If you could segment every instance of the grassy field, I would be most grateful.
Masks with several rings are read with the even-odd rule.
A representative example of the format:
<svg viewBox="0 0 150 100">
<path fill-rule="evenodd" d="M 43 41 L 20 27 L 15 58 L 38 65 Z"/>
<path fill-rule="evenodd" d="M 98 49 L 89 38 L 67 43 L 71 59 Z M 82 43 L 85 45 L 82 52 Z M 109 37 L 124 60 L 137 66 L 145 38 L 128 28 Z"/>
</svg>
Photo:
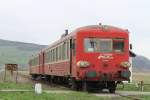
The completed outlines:
<svg viewBox="0 0 150 100">
<path fill-rule="evenodd" d="M 150 73 L 147 72 L 143 73 L 145 72 L 141 73 L 133 73 L 133 82 L 135 83 L 136 82 L 143 81 L 145 83 L 150 84 Z"/>
<path fill-rule="evenodd" d="M 117 90 L 126 91 L 141 91 L 140 84 L 137 88 L 136 85 L 137 84 L 125 84 L 124 87 L 124 89 L 122 85 L 118 85 L 117 88 Z M 146 92 L 150 92 L 150 85 L 144 85 L 144 90 L 142 91 Z"/>
<path fill-rule="evenodd" d="M 33 85 L 29 84 L 18 84 L 11 82 L 12 83 L 8 82 L 4 82 L 6 83 L 1 82 L 0 85 L 0 90 L 4 89 L 8 90 L 6 89 L 25 89 L 33 91 L 31 92 L 0 92 L 0 100 L 101 100 L 99 99 L 103 100 L 107 100 L 111 98 L 107 97 L 98 97 L 94 95 L 86 93 L 78 92 L 73 92 L 63 93 L 59 92 L 61 93 L 48 93 L 44 92 L 40 95 L 35 94 L 34 91 Z M 54 91 L 53 89 L 52 91 Z"/>
<path fill-rule="evenodd" d="M 4 83 L 1 82 L 0 85 L 0 90 L 4 89 L 8 90 L 6 89 L 27 89 L 32 91 L 30 92 L 0 92 L 0 100 L 132 100 L 124 97 L 123 98 L 121 97 L 115 97 L 105 96 L 101 96 L 99 97 L 93 94 L 92 94 L 85 92 L 80 92 L 70 91 L 66 93 L 62 92 L 58 92 L 58 93 L 56 92 L 56 94 L 54 91 L 56 91 L 58 90 L 52 90 L 54 93 L 48 92 L 46 92 L 46 91 L 39 95 L 35 94 L 34 91 L 34 90 L 31 84 L 16 84 L 12 82 Z"/>
<path fill-rule="evenodd" d="M 146 92 L 150 92 L 150 74 L 148 73 L 133 73 L 133 82 L 128 84 L 125 84 L 124 87 L 124 89 L 122 85 L 118 85 L 117 90 L 131 91 L 140 91 L 141 90 L 140 85 L 140 81 L 143 81 L 145 83 L 143 84 L 148 84 L 148 85 L 144 85 L 144 91 Z M 139 84 L 138 86 L 137 88 L 137 84 Z"/>
<path fill-rule="evenodd" d="M 82 92 L 70 91 L 66 93 L 62 92 L 55 93 L 54 91 L 59 91 L 52 88 L 51 90 L 50 88 L 49 90 L 53 92 L 47 92 L 45 91 L 40 95 L 35 94 L 34 91 L 33 84 L 27 84 L 21 83 L 23 84 L 17 84 L 14 82 L 0 82 L 0 91 L 4 89 L 6 90 L 9 89 L 7 90 L 14 89 L 22 89 L 31 90 L 31 92 L 0 92 L 0 100 L 134 100 L 129 98 L 116 96 L 115 97 L 113 96 L 99 96 L 101 97 L 96 96 L 93 94 L 85 92 Z M 129 85 L 125 85 L 125 88 L 123 90 L 129 91 L 127 90 L 138 91 L 133 87 L 135 86 Z M 138 97 L 143 99 L 144 100 L 149 100 L 150 98 L 150 96 L 138 96 Z M 120 88 L 119 90 L 121 90 Z M 58 90 L 60 91 L 62 90 Z M 67 91 L 66 89 L 65 91 Z"/>
<path fill-rule="evenodd" d="M 0 82 L 0 89 L 30 89 L 31 90 L 32 89 L 33 91 L 33 85 L 31 84 L 19 84 L 21 83 L 17 84 L 14 82 Z"/>
<path fill-rule="evenodd" d="M 13 93 L 0 93 L 0 99 L 5 100 L 101 100 L 99 99 L 103 100 L 107 100 L 110 98 L 108 97 L 98 97 L 90 94 L 84 93 L 74 93 L 76 92 L 64 94 L 64 93 L 59 94 L 55 93 L 45 93 L 45 92 L 40 95 L 38 95 L 32 92 L 15 92 Z"/>
</svg>

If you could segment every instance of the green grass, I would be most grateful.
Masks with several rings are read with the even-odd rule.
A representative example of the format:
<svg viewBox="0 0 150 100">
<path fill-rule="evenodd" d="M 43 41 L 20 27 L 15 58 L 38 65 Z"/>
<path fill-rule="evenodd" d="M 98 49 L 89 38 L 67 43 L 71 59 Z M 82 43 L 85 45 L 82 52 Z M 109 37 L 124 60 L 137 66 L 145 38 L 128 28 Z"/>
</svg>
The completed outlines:
<svg viewBox="0 0 150 100">
<path fill-rule="evenodd" d="M 10 92 L 6 93 L 4 92 L 2 93 L 1 91 L 0 95 L 0 99 L 5 100 L 132 100 L 132 99 L 124 97 L 111 97 L 107 96 L 109 97 L 103 96 L 99 97 L 92 94 L 85 93 L 81 92 L 77 92 L 63 93 L 47 93 L 43 92 L 42 94 L 38 95 L 32 92 L 18 92 L 8 93 Z"/>
<path fill-rule="evenodd" d="M 142 96 L 140 97 L 144 99 L 142 100 L 150 100 L 150 96 Z"/>
<path fill-rule="evenodd" d="M 8 93 L 4 92 L 0 92 L 0 99 L 5 100 L 107 100 L 111 98 L 109 97 L 98 97 L 91 94 L 83 93 L 72 92 L 70 93 L 45 93 L 45 92 L 40 95 L 38 95 L 32 92 L 13 92 L 9 93 L 8 91 Z"/>
<path fill-rule="evenodd" d="M 22 83 L 17 84 L 14 82 L 0 82 L 0 90 L 3 89 L 33 89 L 33 85 L 29 84 L 22 84 L 24 83 L 20 84 Z"/>
<path fill-rule="evenodd" d="M 28 84 L 17 84 L 13 82 L 1 82 L 0 85 L 0 90 L 5 89 L 24 89 L 33 90 L 33 91 L 29 92 L 0 92 L 0 100 L 132 100 L 132 99 L 124 97 L 115 97 L 103 96 L 99 97 L 94 95 L 94 94 L 83 92 L 68 91 L 67 93 L 62 92 L 54 93 L 56 92 L 52 93 L 50 92 L 48 93 L 49 92 L 44 92 L 40 95 L 35 94 L 34 92 L 33 86 L 34 85 Z M 137 96 L 143 98 L 145 99 L 143 100 L 149 100 L 150 98 L 150 96 Z M 131 87 L 130 86 L 126 87 L 125 85 L 125 89 L 127 90 Z M 54 91 L 53 89 L 52 91 Z"/>
<path fill-rule="evenodd" d="M 123 89 L 122 85 L 118 85 L 117 88 L 117 90 L 128 91 L 140 91 L 141 90 L 139 85 L 139 87 L 135 87 L 137 86 L 134 84 L 125 84 Z M 144 85 L 144 92 L 150 92 L 150 85 Z"/>
<path fill-rule="evenodd" d="M 49 92 L 51 93 L 44 92 L 40 95 L 38 95 L 33 92 L 34 90 L 32 86 L 31 84 L 17 84 L 13 82 L 1 82 L 0 85 L 0 90 L 5 89 L 26 89 L 33 90 L 32 92 L 0 92 L 0 100 L 110 100 L 113 98 L 109 97 L 98 97 L 92 94 L 91 94 L 84 92 L 80 92 L 70 91 L 66 93 L 61 92 L 57 93 L 58 92 L 54 93 Z M 126 98 L 123 98 L 123 100 L 126 100 Z M 53 89 L 52 91 L 54 91 Z"/>
<path fill-rule="evenodd" d="M 118 85 L 117 88 L 117 90 L 131 91 L 140 91 L 140 86 L 141 85 L 138 85 L 139 87 L 136 87 L 137 82 L 139 84 L 141 83 L 139 82 L 142 81 L 145 83 L 143 84 L 149 84 L 149 85 L 145 85 L 144 86 L 144 91 L 146 92 L 150 92 L 150 85 L 150 81 L 149 77 L 150 79 L 150 74 L 148 73 L 133 73 L 133 83 L 131 84 L 125 84 L 124 88 L 122 88 L 122 85 Z"/>
</svg>

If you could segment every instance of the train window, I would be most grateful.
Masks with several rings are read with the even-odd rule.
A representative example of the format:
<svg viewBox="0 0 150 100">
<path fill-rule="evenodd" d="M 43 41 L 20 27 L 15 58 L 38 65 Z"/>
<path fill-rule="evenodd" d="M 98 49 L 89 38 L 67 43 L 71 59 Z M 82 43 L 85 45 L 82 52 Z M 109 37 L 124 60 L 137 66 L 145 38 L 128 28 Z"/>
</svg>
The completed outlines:
<svg viewBox="0 0 150 100">
<path fill-rule="evenodd" d="M 100 52 L 112 52 L 112 39 L 100 39 L 99 44 Z"/>
<path fill-rule="evenodd" d="M 48 55 L 46 51 L 45 56 L 45 63 L 47 63 L 47 59 Z"/>
<path fill-rule="evenodd" d="M 55 49 L 53 49 L 53 63 L 55 60 Z"/>
<path fill-rule="evenodd" d="M 48 51 L 47 54 L 46 62 L 48 63 L 50 60 L 50 51 Z"/>
<path fill-rule="evenodd" d="M 52 62 L 54 62 L 54 49 L 52 49 Z"/>
<path fill-rule="evenodd" d="M 67 58 L 67 42 L 65 42 L 65 61 Z"/>
<path fill-rule="evenodd" d="M 114 39 L 113 42 L 113 48 L 114 52 L 123 52 L 124 50 L 124 40 L 122 39 Z"/>
<path fill-rule="evenodd" d="M 58 47 L 56 47 L 56 61 L 58 61 Z"/>
<path fill-rule="evenodd" d="M 49 61 L 47 62 L 51 62 L 51 51 L 49 49 Z"/>
<path fill-rule="evenodd" d="M 50 62 L 52 62 L 52 49 L 50 52 Z"/>
<path fill-rule="evenodd" d="M 61 46 L 61 60 L 63 60 L 63 43 Z"/>
<path fill-rule="evenodd" d="M 51 48 L 51 59 L 50 57 L 52 63 L 53 61 L 53 50 Z"/>
<path fill-rule="evenodd" d="M 48 62 L 50 62 L 51 57 L 51 53 L 49 49 L 48 54 L 49 58 L 48 56 Z"/>
<path fill-rule="evenodd" d="M 59 47 L 59 60 L 61 60 L 61 44 Z"/>
<path fill-rule="evenodd" d="M 56 47 L 54 50 L 54 63 L 56 60 Z"/>
<path fill-rule="evenodd" d="M 60 60 L 62 60 L 62 45 L 60 45 Z"/>
<path fill-rule="evenodd" d="M 88 38 L 84 40 L 84 45 L 86 53 L 87 52 L 93 52 L 97 51 L 97 43 L 96 39 L 92 38 Z"/>
<path fill-rule="evenodd" d="M 73 53 L 75 57 L 76 55 L 76 40 L 74 40 L 73 43 Z"/>
<path fill-rule="evenodd" d="M 65 41 L 63 44 L 63 60 L 66 60 L 67 58 L 67 43 Z"/>
<path fill-rule="evenodd" d="M 54 63 L 56 60 L 56 49 L 54 49 Z"/>
<path fill-rule="evenodd" d="M 86 38 L 84 41 L 84 47 L 86 52 L 112 52 L 113 51 L 112 48 L 112 39 L 106 39 L 92 38 Z"/>
<path fill-rule="evenodd" d="M 35 57 L 33 60 L 33 66 L 35 66 Z"/>
<path fill-rule="evenodd" d="M 32 59 L 32 66 L 35 66 L 39 64 L 39 57 L 38 56 Z"/>
<path fill-rule="evenodd" d="M 65 58 L 65 43 L 63 43 L 62 46 L 62 60 L 66 59 Z"/>
<path fill-rule="evenodd" d="M 51 62 L 51 51 L 49 49 L 49 62 Z"/>
</svg>

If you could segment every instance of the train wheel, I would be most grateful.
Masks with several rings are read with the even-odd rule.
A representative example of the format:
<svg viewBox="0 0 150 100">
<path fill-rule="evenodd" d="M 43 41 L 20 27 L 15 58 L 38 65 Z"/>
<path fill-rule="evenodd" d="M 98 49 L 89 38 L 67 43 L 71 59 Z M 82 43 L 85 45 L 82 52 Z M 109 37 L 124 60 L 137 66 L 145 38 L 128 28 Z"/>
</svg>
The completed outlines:
<svg viewBox="0 0 150 100">
<path fill-rule="evenodd" d="M 115 89 L 109 89 L 110 94 L 111 93 L 115 93 Z"/>
<path fill-rule="evenodd" d="M 116 88 L 116 84 L 115 81 L 111 81 L 113 82 L 108 82 L 108 88 L 110 93 L 115 93 Z"/>
<path fill-rule="evenodd" d="M 37 76 L 33 74 L 31 76 L 32 81 L 33 80 L 35 80 Z"/>
<path fill-rule="evenodd" d="M 87 91 L 88 89 L 87 82 L 83 82 L 82 85 L 82 87 L 83 91 Z"/>
<path fill-rule="evenodd" d="M 70 82 L 71 86 L 72 91 L 73 90 L 77 90 L 77 84 L 75 80 L 73 79 L 71 79 L 71 84 Z"/>
</svg>

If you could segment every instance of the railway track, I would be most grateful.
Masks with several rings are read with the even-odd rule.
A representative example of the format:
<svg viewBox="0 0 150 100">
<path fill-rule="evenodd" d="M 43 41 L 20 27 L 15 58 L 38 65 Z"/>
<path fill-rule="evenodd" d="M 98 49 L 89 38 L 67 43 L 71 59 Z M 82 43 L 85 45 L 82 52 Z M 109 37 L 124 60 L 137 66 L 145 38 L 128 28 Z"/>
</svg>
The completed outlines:
<svg viewBox="0 0 150 100">
<path fill-rule="evenodd" d="M 35 84 L 36 83 L 41 83 L 43 88 L 47 90 L 52 90 L 50 89 L 59 90 L 69 90 L 71 89 L 66 86 L 58 83 L 51 83 L 51 82 L 41 78 L 36 79 L 38 80 L 33 80 L 31 77 L 31 76 L 20 73 L 18 73 L 19 76 L 25 78 L 26 78 L 31 81 L 31 83 Z"/>
<path fill-rule="evenodd" d="M 115 94 L 118 95 L 121 97 L 129 98 L 133 100 L 145 100 L 143 98 L 135 97 L 137 96 L 125 95 L 117 93 Z"/>
</svg>

